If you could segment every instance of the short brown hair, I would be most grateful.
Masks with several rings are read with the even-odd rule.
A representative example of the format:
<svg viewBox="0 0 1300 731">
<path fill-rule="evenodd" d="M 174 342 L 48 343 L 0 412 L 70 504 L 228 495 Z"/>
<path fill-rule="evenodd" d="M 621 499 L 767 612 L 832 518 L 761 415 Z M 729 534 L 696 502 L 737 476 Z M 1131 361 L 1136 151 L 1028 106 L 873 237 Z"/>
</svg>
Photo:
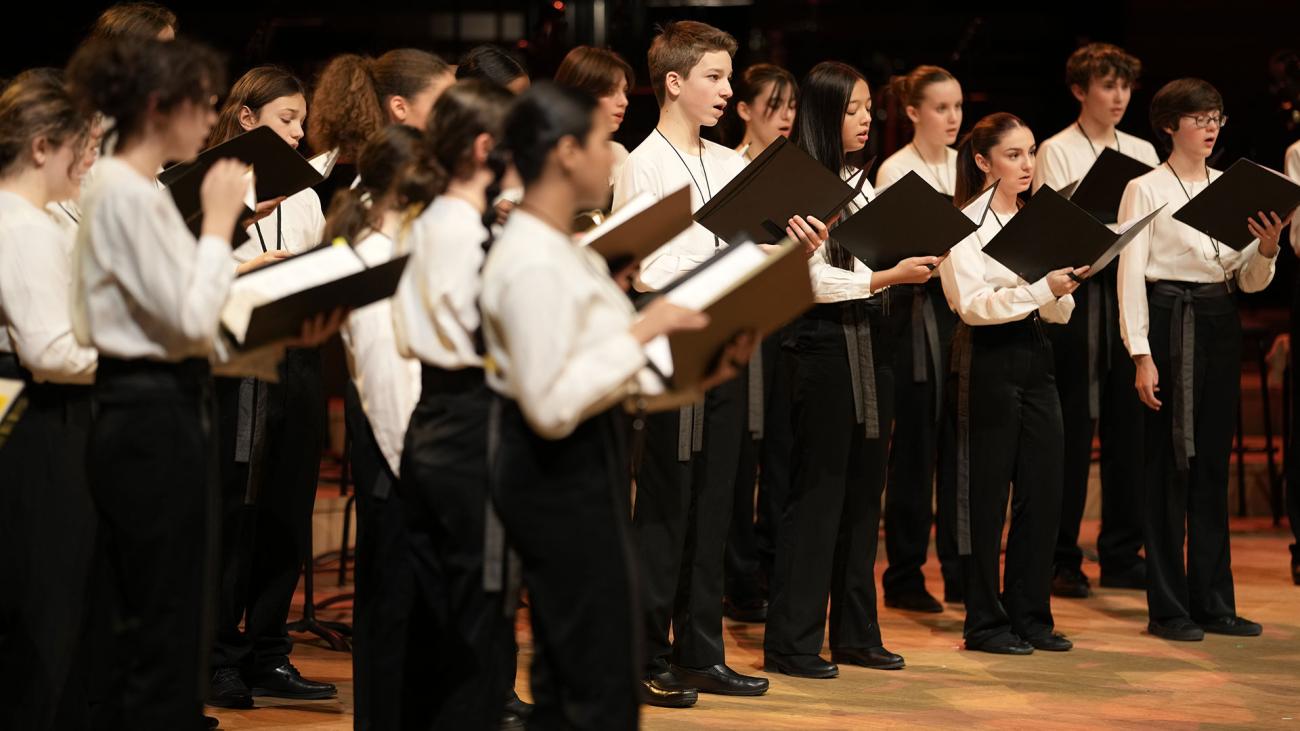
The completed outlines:
<svg viewBox="0 0 1300 731">
<path fill-rule="evenodd" d="M 1224 105 L 1222 97 L 1218 90 L 1209 82 L 1195 78 L 1183 78 L 1166 83 L 1152 98 L 1150 109 L 1150 122 L 1154 133 L 1164 149 L 1168 151 L 1172 151 L 1172 136 L 1164 130 L 1168 128 L 1177 129 L 1183 116 L 1209 111 L 1223 112 Z"/>
<path fill-rule="evenodd" d="M 931 85 L 956 80 L 952 74 L 943 68 L 932 65 L 920 65 L 904 75 L 891 77 L 888 88 L 891 94 L 905 106 L 919 107 L 924 99 L 924 91 Z"/>
<path fill-rule="evenodd" d="M 567 53 L 554 76 L 554 81 L 558 84 L 581 89 L 598 98 L 615 93 L 621 80 L 626 82 L 629 89 L 633 86 L 635 77 L 631 65 L 618 54 L 608 49 L 586 46 L 577 46 Z"/>
<path fill-rule="evenodd" d="M 692 68 L 699 63 L 704 54 L 717 51 L 724 51 L 729 55 L 734 55 L 738 47 L 736 40 L 729 34 L 712 26 L 696 21 L 676 21 L 665 24 L 651 43 L 647 56 L 652 85 L 658 103 L 662 105 L 665 100 L 665 81 L 667 73 L 672 71 L 686 77 Z"/>
<path fill-rule="evenodd" d="M 89 112 L 78 106 L 65 87 L 61 72 L 54 69 L 42 68 L 22 72 L 0 91 L 0 175 L 6 176 L 30 162 L 31 141 L 44 136 L 53 147 L 60 147 L 68 141 L 83 141 L 89 131 L 90 119 Z M 77 165 L 81 157 L 79 151 L 72 166 Z"/>
<path fill-rule="evenodd" d="M 103 12 L 97 19 L 88 36 L 93 39 L 124 37 L 122 36 L 153 39 L 166 28 L 170 28 L 174 31 L 178 30 L 177 16 L 167 8 L 152 2 L 128 2 L 114 5 Z"/>
<path fill-rule="evenodd" d="M 1112 74 L 1132 85 L 1141 73 L 1141 61 L 1117 46 L 1106 43 L 1090 43 L 1079 48 L 1068 58 L 1066 66 L 1066 81 L 1069 86 L 1077 85 L 1086 91 L 1093 79 L 1103 79 Z"/>
</svg>

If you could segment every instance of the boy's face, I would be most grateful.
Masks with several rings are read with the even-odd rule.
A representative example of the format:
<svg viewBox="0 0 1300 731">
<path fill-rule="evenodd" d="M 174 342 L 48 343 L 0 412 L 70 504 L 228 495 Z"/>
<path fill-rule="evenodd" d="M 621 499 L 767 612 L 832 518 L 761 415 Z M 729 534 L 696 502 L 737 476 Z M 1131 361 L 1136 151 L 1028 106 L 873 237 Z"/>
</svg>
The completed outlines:
<svg viewBox="0 0 1300 731">
<path fill-rule="evenodd" d="M 690 120 L 701 126 L 714 126 L 720 120 L 733 93 L 729 80 L 732 73 L 732 58 L 724 51 L 712 51 L 704 54 L 699 61 L 684 78 L 670 71 L 667 81 L 667 88 L 670 96 L 675 96 L 677 103 L 681 105 Z"/>
<path fill-rule="evenodd" d="M 1112 72 L 1106 76 L 1092 78 L 1085 91 L 1075 84 L 1072 88 L 1073 94 L 1082 106 L 1083 114 L 1096 122 L 1112 126 L 1117 124 L 1122 118 L 1130 101 L 1132 89 L 1131 83 Z"/>
</svg>

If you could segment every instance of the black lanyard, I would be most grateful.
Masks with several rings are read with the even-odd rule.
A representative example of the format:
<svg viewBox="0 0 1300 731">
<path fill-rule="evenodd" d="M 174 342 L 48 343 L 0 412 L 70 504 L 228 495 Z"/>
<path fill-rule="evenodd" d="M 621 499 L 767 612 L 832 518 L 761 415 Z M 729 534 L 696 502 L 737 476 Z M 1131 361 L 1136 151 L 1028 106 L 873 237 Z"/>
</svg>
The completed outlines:
<svg viewBox="0 0 1300 731">
<path fill-rule="evenodd" d="M 1225 286 L 1231 278 L 1222 260 L 1220 243 L 1211 235 L 1210 239 L 1214 248 L 1215 258 L 1224 276 Z M 1189 202 L 1193 199 L 1180 177 L 1173 168 L 1167 159 L 1165 165 L 1174 177 L 1185 196 Z M 1207 187 L 1210 181 L 1208 162 L 1205 165 L 1205 172 Z"/>
<path fill-rule="evenodd" d="M 699 155 L 705 187 L 702 188 L 682 155 L 672 143 L 657 127 L 654 131 L 665 141 L 674 152 L 686 170 L 702 200 L 702 205 L 710 200 L 712 196 L 711 189 L 707 175 L 707 168 L 705 164 L 703 142 L 701 137 L 699 145 Z M 714 233 L 715 249 L 720 248 L 720 238 Z"/>
<path fill-rule="evenodd" d="M 274 212 L 277 218 L 275 251 L 282 250 L 282 220 L 283 216 L 281 207 L 277 206 Z M 264 253 L 268 251 L 267 246 L 260 227 L 260 222 L 255 222 L 254 226 L 258 236 L 261 248 Z"/>
<path fill-rule="evenodd" d="M 1094 155 L 1094 159 L 1099 158 L 1099 154 L 1089 137 L 1082 127 L 1080 122 L 1076 121 L 1076 127 L 1087 143 L 1090 149 Z M 1116 145 L 1116 152 L 1122 152 L 1117 130 L 1115 130 L 1114 133 Z"/>
<path fill-rule="evenodd" d="M 75 224 L 79 224 L 79 218 L 72 213 L 64 204 L 63 202 L 59 202 L 56 204 L 60 208 L 67 217 Z"/>
</svg>

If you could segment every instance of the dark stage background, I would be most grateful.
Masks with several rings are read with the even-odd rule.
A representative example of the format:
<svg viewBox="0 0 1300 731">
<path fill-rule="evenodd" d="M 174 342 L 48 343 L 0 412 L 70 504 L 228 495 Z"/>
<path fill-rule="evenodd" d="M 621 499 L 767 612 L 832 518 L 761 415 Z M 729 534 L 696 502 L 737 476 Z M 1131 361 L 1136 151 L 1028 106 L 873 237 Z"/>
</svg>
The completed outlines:
<svg viewBox="0 0 1300 731">
<path fill-rule="evenodd" d="M 760 60 L 779 63 L 800 76 L 819 60 L 838 59 L 859 67 L 872 83 L 877 109 L 871 151 L 881 160 L 908 138 L 892 105 L 879 91 L 890 76 L 922 63 L 942 64 L 961 80 L 966 98 L 965 127 L 988 112 L 1008 110 L 1024 118 L 1042 140 L 1072 121 L 1078 109 L 1063 83 L 1063 62 L 1076 46 L 1094 39 L 1119 44 L 1142 59 L 1145 69 L 1121 128 L 1150 139 L 1146 110 L 1151 94 L 1169 79 L 1189 75 L 1208 79 L 1222 91 L 1231 120 L 1221 136 L 1219 167 L 1243 156 L 1280 170 L 1284 148 L 1300 136 L 1300 78 L 1296 50 L 1300 48 L 1300 13 L 1295 2 L 1219 1 L 1076 2 L 1031 10 L 915 2 L 870 3 L 841 0 L 761 0 L 754 2 L 675 3 L 671 0 L 465 0 L 458 2 L 391 2 L 315 3 L 273 0 L 269 2 L 167 3 L 180 17 L 181 33 L 209 42 L 227 54 L 232 80 L 252 65 L 277 62 L 294 70 L 309 84 L 330 56 L 347 51 L 375 54 L 407 45 L 432 50 L 453 61 L 467 48 L 491 41 L 513 49 L 535 78 L 549 77 L 568 48 L 583 42 L 609 46 L 626 56 L 639 71 L 627 119 L 617 138 L 631 149 L 653 127 L 656 111 L 645 68 L 645 52 L 657 23 L 687 18 L 705 21 L 731 32 L 740 42 L 735 71 Z M 34 66 L 62 66 L 105 3 L 33 3 L 11 6 L 0 49 L 0 77 Z M 1253 305 L 1288 306 L 1295 284 L 1295 260 L 1285 253 L 1278 279 L 1265 293 L 1246 298 Z"/>
</svg>

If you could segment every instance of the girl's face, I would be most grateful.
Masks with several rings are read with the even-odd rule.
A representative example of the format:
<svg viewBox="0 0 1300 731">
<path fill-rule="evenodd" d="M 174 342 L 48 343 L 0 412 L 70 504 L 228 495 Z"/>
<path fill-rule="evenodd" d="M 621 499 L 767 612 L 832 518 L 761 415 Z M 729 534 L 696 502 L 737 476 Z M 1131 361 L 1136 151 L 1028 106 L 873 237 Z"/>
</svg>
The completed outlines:
<svg viewBox="0 0 1300 731">
<path fill-rule="evenodd" d="M 624 120 L 626 110 L 628 106 L 628 100 L 627 96 L 628 86 L 626 78 L 621 78 L 612 92 L 599 98 L 600 107 L 612 124 L 611 133 L 618 130 Z"/>
<path fill-rule="evenodd" d="M 455 82 L 454 74 L 448 71 L 431 78 L 425 88 L 408 98 L 402 98 L 402 105 L 390 103 L 390 116 L 394 122 L 406 125 L 421 130 L 426 129 L 431 110 L 442 93 Z"/>
<path fill-rule="evenodd" d="M 790 137 L 796 113 L 797 99 L 788 85 L 783 95 L 772 98 L 777 94 L 775 82 L 769 82 L 760 91 L 751 105 L 741 101 L 737 106 L 737 113 L 746 124 L 747 136 L 757 148 L 765 148 L 778 137 Z"/>
<path fill-rule="evenodd" d="M 271 127 L 287 144 L 296 149 L 305 134 L 304 130 L 307 111 L 305 98 L 300 93 L 276 98 L 264 105 L 255 114 L 249 107 L 243 107 L 240 111 L 240 125 L 246 131 L 259 127 Z"/>
<path fill-rule="evenodd" d="M 989 150 L 988 157 L 976 153 L 976 164 L 986 173 L 986 186 L 996 180 L 1001 180 L 999 191 L 1005 190 L 1017 194 L 1025 191 L 1030 187 L 1035 166 L 1036 144 L 1032 132 L 1026 127 L 1021 126 L 1013 128 L 1004 134 L 1001 140 Z"/>
<path fill-rule="evenodd" d="M 1194 159 L 1206 159 L 1213 151 L 1224 117 L 1221 109 L 1211 109 L 1179 116 L 1177 128 L 1165 130 L 1171 135 L 1174 149 Z"/>
<path fill-rule="evenodd" d="M 905 111 L 915 127 L 917 136 L 935 144 L 944 145 L 951 145 L 956 141 L 963 117 L 963 99 L 961 87 L 956 80 L 951 79 L 927 85 L 923 91 L 920 107 L 908 106 Z"/>
<path fill-rule="evenodd" d="M 66 140 L 60 146 L 52 147 L 46 140 L 44 145 L 38 145 L 39 150 L 34 157 L 43 174 L 50 200 L 59 201 L 79 198 L 81 180 L 87 168 L 83 164 L 86 153 L 86 143 L 84 138 L 77 136 Z"/>
<path fill-rule="evenodd" d="M 858 79 L 854 85 L 847 105 L 845 109 L 842 127 L 842 141 L 843 149 L 846 154 L 862 150 L 866 145 L 868 139 L 871 122 L 872 101 L 869 89 L 865 81 Z"/>
<path fill-rule="evenodd" d="M 201 152 L 211 130 L 217 119 L 216 104 L 217 98 L 214 94 L 205 102 L 196 102 L 188 99 L 181 102 L 164 116 L 161 133 L 167 158 L 173 160 L 189 160 Z"/>
<path fill-rule="evenodd" d="M 600 207 L 606 203 L 609 193 L 609 182 L 613 161 L 613 152 L 609 144 L 610 132 L 609 118 L 604 110 L 598 106 L 592 113 L 591 128 L 579 151 L 577 163 L 571 171 L 578 198 L 579 210 Z"/>
</svg>

